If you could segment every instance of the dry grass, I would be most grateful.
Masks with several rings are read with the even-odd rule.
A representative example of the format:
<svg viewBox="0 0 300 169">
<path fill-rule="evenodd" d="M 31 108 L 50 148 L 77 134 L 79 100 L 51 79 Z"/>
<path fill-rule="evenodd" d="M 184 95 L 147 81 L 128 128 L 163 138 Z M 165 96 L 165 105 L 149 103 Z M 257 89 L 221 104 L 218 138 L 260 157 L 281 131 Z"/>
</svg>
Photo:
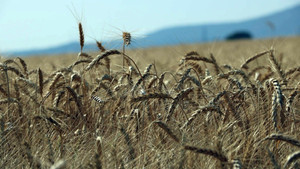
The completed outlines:
<svg viewBox="0 0 300 169">
<path fill-rule="evenodd" d="M 80 54 L 71 54 L 59 56 L 4 59 L 0 59 L 0 144 L 0 168 L 278 168 L 299 166 L 300 114 L 299 89 L 300 37 L 281 38 L 265 40 L 235 41 L 156 48 L 134 50 L 120 51 L 115 49 L 107 50 L 98 41 L 99 53 L 83 53 L 84 45 L 83 29 L 80 25 Z M 129 62 L 124 66 L 122 56 Z"/>
</svg>

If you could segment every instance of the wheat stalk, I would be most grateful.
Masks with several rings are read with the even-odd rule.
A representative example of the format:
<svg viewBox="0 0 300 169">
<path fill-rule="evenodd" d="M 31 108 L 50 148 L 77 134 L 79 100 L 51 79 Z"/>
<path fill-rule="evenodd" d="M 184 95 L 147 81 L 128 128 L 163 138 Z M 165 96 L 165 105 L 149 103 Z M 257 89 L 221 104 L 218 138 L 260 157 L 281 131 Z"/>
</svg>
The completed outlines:
<svg viewBox="0 0 300 169">
<path fill-rule="evenodd" d="M 286 168 L 292 163 L 298 159 L 300 158 L 300 151 L 297 151 L 293 153 L 288 156 L 285 165 L 284 163 L 284 168 Z"/>
<path fill-rule="evenodd" d="M 188 120 L 182 125 L 181 129 L 182 129 L 190 125 L 199 114 L 204 113 L 210 111 L 214 111 L 219 112 L 219 111 L 218 107 L 210 105 L 205 106 L 201 107 L 198 110 L 194 111 L 194 112 Z"/>
<path fill-rule="evenodd" d="M 269 53 L 273 51 L 271 50 L 266 50 L 268 51 L 264 51 L 257 54 L 253 56 L 246 60 L 247 61 L 243 64 L 242 64 L 241 68 L 248 69 L 247 63 L 248 64 L 253 61 L 264 55 Z"/>
<path fill-rule="evenodd" d="M 300 67 L 294 67 L 296 68 L 292 68 L 288 70 L 287 71 L 285 74 L 287 76 L 288 76 L 298 71 L 299 73 L 300 71 Z"/>
<path fill-rule="evenodd" d="M 179 139 L 165 123 L 161 121 L 156 121 L 155 124 L 156 124 L 166 132 L 175 142 L 180 143 L 180 140 Z"/>
<path fill-rule="evenodd" d="M 188 145 L 184 146 L 184 149 L 197 153 L 208 155 L 213 157 L 225 163 L 228 162 L 228 158 L 224 155 L 220 153 L 210 149 L 206 149 L 192 146 L 186 146 Z"/>
<path fill-rule="evenodd" d="M 299 141 L 289 137 L 290 136 L 286 136 L 281 134 L 272 133 L 274 134 L 272 134 L 269 136 L 268 136 L 261 141 L 270 140 L 278 140 L 286 142 L 295 146 L 300 147 L 300 143 Z"/>
<path fill-rule="evenodd" d="M 288 98 L 286 105 L 288 105 L 286 107 L 286 111 L 289 112 L 291 111 L 291 107 L 295 97 L 300 93 L 300 91 L 295 90 L 295 91 L 292 92 Z"/>
<path fill-rule="evenodd" d="M 122 54 L 117 50 L 108 50 L 106 51 L 100 55 L 99 55 L 90 62 L 90 64 L 84 69 L 87 71 L 94 67 L 100 60 L 105 58 L 111 55 L 118 54 Z"/>
<path fill-rule="evenodd" d="M 275 68 L 281 79 L 282 80 L 286 83 L 287 79 L 286 81 L 285 75 L 282 69 L 281 68 L 280 64 L 278 62 L 275 58 L 274 55 L 274 51 L 272 51 L 274 50 L 270 51 L 269 55 L 269 59 L 272 64 Z"/>
<path fill-rule="evenodd" d="M 193 91 L 193 88 L 188 88 L 184 90 L 183 90 L 177 94 L 177 96 L 175 97 L 169 110 L 166 118 L 166 121 L 169 121 L 170 120 L 172 115 L 173 115 L 175 109 L 179 101 L 183 99 L 185 97 L 191 92 Z"/>
<path fill-rule="evenodd" d="M 147 100 L 152 99 L 173 99 L 169 94 L 159 93 L 149 93 L 149 94 L 142 96 L 141 96 L 134 98 L 131 99 L 131 102 L 138 102 Z"/>
<path fill-rule="evenodd" d="M 78 96 L 77 94 L 71 87 L 67 86 L 66 88 L 67 90 L 71 95 L 74 99 L 80 113 L 82 113 L 82 105 L 81 100 Z"/>
</svg>

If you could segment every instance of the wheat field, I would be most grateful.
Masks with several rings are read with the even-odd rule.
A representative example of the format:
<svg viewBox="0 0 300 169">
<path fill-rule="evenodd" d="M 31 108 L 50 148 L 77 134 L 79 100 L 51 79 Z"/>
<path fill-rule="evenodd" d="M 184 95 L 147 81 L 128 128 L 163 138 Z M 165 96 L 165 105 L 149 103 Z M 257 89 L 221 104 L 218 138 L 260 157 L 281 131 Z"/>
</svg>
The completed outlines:
<svg viewBox="0 0 300 169">
<path fill-rule="evenodd" d="M 84 53 L 84 34 L 80 30 L 80 53 L 55 56 L 20 58 L 0 58 L 0 119 L 1 129 L 0 168 L 49 168 L 53 169 L 64 168 L 225 168 L 300 168 L 300 103 L 299 99 L 300 83 L 300 37 L 291 37 L 261 40 L 245 40 L 142 49 L 126 50 L 130 36 L 127 36 L 121 49 L 106 49 L 98 42 L 99 52 Z"/>
</svg>

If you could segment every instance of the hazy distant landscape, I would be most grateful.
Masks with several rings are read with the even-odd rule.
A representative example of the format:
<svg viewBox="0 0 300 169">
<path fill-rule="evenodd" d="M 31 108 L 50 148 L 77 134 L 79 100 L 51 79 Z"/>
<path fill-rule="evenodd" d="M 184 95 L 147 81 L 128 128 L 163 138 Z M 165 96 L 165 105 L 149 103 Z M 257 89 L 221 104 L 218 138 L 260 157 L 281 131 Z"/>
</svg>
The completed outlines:
<svg viewBox="0 0 300 169">
<path fill-rule="evenodd" d="M 149 47 L 173 45 L 185 44 L 200 43 L 225 40 L 229 35 L 239 31 L 245 31 L 250 33 L 254 39 L 278 37 L 289 36 L 300 36 L 300 5 L 299 5 L 292 8 L 276 13 L 249 20 L 232 23 L 219 23 L 200 25 L 191 25 L 166 28 L 149 34 L 144 38 L 138 38 L 134 39 L 134 45 L 130 46 L 132 48 L 145 48 Z M 67 44 L 63 44 L 43 49 L 35 49 L 23 51 L 15 51 L 7 52 L 6 55 L 26 56 L 33 55 L 58 54 L 78 52 L 80 47 L 77 41 L 75 42 L 71 42 Z M 112 40 L 101 42 L 108 48 L 120 48 L 122 43 L 121 37 L 120 40 Z M 85 45 L 85 51 L 96 51 L 97 47 L 95 43 L 90 43 Z"/>
</svg>

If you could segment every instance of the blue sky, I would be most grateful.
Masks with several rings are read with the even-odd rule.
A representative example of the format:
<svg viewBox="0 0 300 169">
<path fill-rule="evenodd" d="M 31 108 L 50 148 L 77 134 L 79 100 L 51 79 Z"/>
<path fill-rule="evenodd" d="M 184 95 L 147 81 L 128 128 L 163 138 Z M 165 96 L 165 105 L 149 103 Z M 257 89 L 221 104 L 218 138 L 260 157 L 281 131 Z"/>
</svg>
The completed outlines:
<svg viewBox="0 0 300 169">
<path fill-rule="evenodd" d="M 138 36 L 146 34 L 162 28 L 180 25 L 198 24 L 228 22 L 235 22 L 258 17 L 289 8 L 294 6 L 300 4 L 300 0 L 225 0 L 144 0 L 53 0 L 47 1 L 37 0 L 0 0 L 0 52 L 22 50 L 51 47 L 78 40 L 78 31 L 77 22 L 82 22 L 87 41 L 93 41 L 94 38 L 100 41 L 112 38 L 116 38 L 121 35 L 121 31 L 127 31 L 132 32 Z"/>
</svg>

